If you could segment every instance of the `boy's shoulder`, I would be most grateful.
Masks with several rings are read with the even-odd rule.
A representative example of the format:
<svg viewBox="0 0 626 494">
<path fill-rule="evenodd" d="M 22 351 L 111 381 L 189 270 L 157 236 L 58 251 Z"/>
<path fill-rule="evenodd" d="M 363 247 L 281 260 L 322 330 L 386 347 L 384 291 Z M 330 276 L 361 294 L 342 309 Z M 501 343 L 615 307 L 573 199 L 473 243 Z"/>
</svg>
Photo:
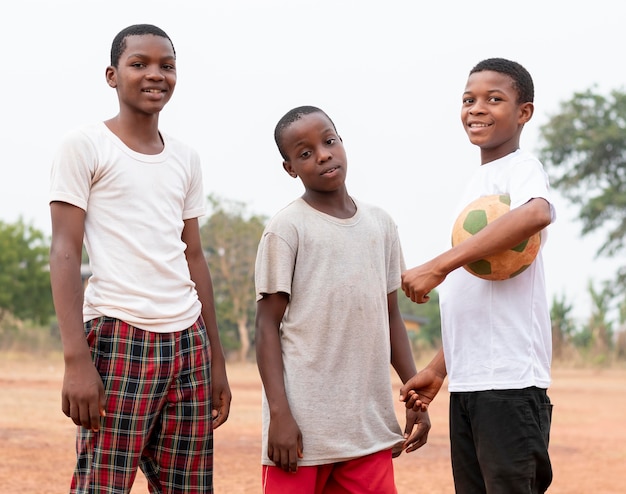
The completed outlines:
<svg viewBox="0 0 626 494">
<path fill-rule="evenodd" d="M 103 122 L 99 121 L 97 122 L 91 122 L 77 126 L 65 132 L 62 138 L 62 141 L 73 141 L 89 139 L 96 139 L 100 136 L 104 135 L 107 129 Z"/>
<path fill-rule="evenodd" d="M 474 173 L 478 176 L 499 176 L 520 173 L 530 173 L 532 171 L 539 173 L 545 173 L 544 166 L 536 155 L 528 151 L 517 149 L 517 150 L 493 161 L 485 163 L 477 168 Z"/>
<path fill-rule="evenodd" d="M 194 146 L 189 143 L 167 133 L 159 130 L 159 132 L 166 146 L 174 147 L 178 149 L 183 149 L 188 150 L 192 152 L 197 152 Z"/>
<path fill-rule="evenodd" d="M 291 223 L 298 223 L 304 220 L 306 216 L 311 213 L 313 209 L 301 198 L 297 198 L 285 205 L 271 216 L 267 224 L 266 229 L 280 225 Z"/>
<path fill-rule="evenodd" d="M 498 162 L 507 163 L 517 164 L 522 163 L 535 163 L 541 164 L 539 158 L 533 153 L 529 151 L 520 148 L 515 151 L 508 154 L 496 161 Z"/>
<path fill-rule="evenodd" d="M 108 130 L 103 122 L 94 122 L 78 126 L 66 131 L 62 136 L 59 144 L 57 148 L 57 154 L 64 156 L 69 154 L 73 156 L 78 155 L 85 157 L 97 154 L 102 147 L 103 143 L 107 141 L 107 132 Z"/>
<path fill-rule="evenodd" d="M 381 224 L 385 224 L 389 226 L 395 227 L 396 225 L 395 221 L 391 214 L 385 209 L 381 206 L 371 203 L 367 202 L 363 202 L 353 198 L 353 200 L 360 211 L 360 214 L 371 219 L 376 221 Z"/>
</svg>

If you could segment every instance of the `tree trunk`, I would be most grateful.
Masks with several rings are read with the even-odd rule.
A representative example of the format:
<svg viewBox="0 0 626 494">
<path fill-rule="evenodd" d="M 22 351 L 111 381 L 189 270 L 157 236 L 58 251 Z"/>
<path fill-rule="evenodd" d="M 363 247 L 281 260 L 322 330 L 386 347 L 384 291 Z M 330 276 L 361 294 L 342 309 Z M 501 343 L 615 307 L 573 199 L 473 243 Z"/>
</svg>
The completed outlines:
<svg viewBox="0 0 626 494">
<path fill-rule="evenodd" d="M 250 340 L 248 332 L 247 323 L 247 317 L 243 317 L 239 318 L 237 322 L 239 338 L 241 344 L 239 352 L 239 360 L 242 362 L 246 361 L 250 348 Z"/>
</svg>

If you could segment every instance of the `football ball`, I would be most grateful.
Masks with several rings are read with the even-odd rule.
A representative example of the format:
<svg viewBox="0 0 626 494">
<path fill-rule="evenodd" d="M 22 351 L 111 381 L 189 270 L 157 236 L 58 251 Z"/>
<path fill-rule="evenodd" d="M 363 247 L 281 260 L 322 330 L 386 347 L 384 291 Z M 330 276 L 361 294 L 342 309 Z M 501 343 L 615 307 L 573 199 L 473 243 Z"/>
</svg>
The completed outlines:
<svg viewBox="0 0 626 494">
<path fill-rule="evenodd" d="M 511 249 L 498 253 L 463 266 L 469 273 L 486 280 L 504 280 L 512 278 L 524 271 L 535 259 L 539 250 L 541 241 L 541 234 L 538 232 Z M 510 197 L 505 194 L 484 196 L 472 201 L 458 216 L 454 224 L 452 234 L 452 245 L 455 246 L 477 233 L 490 223 L 510 210 Z"/>
</svg>

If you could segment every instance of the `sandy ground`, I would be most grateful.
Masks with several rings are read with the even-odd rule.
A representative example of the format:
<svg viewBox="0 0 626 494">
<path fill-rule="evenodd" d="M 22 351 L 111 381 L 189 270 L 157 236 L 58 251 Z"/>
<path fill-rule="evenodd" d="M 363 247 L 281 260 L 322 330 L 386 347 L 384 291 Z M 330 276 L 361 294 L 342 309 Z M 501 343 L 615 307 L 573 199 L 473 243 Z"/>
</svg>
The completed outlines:
<svg viewBox="0 0 626 494">
<path fill-rule="evenodd" d="M 37 357 L 0 353 L 0 494 L 46 494 L 67 492 L 74 461 L 74 425 L 60 411 L 60 392 L 63 368 L 60 357 Z M 554 405 L 551 450 L 555 478 L 549 492 L 553 494 L 623 494 L 626 490 L 626 370 L 592 370 L 556 368 L 550 395 Z M 260 493 L 260 383 L 256 367 L 252 364 L 229 364 L 229 376 L 234 397 L 229 420 L 215 434 L 215 486 L 217 494 Z M 394 461 L 399 494 L 419 492 L 432 494 L 453 493 L 447 430 L 447 393 L 442 391 L 431 407 L 432 428 L 428 444 L 416 452 L 402 455 Z M 133 494 L 148 494 L 145 480 L 140 473 L 133 489 Z M 398 403 L 398 416 L 403 417 L 403 406 Z"/>
</svg>

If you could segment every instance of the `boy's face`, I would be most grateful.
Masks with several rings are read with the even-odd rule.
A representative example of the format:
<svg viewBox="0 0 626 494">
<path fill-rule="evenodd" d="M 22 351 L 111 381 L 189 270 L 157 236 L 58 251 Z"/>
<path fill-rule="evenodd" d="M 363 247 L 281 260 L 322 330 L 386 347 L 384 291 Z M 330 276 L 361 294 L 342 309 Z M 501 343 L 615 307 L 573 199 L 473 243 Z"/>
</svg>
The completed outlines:
<svg viewBox="0 0 626 494">
<path fill-rule="evenodd" d="M 523 125 L 531 118 L 533 111 L 533 104 L 529 102 L 518 104 L 518 91 L 513 86 L 513 80 L 509 75 L 487 70 L 474 73 L 469 76 L 463 97 L 461 117 L 464 128 L 472 144 L 480 146 L 483 163 L 500 158 L 518 149 L 520 136 Z"/>
<path fill-rule="evenodd" d="M 152 114 L 159 113 L 172 96 L 176 83 L 176 65 L 175 54 L 171 43 L 166 37 L 151 35 L 131 35 L 125 39 L 126 47 L 120 57 L 117 68 L 109 66 L 106 71 L 106 76 L 108 84 L 117 90 L 121 108 L 140 113 Z"/>
<path fill-rule="evenodd" d="M 288 158 L 283 163 L 283 167 L 293 177 L 300 177 L 306 189 L 321 192 L 329 192 L 334 191 L 344 186 L 347 173 L 347 159 L 343 144 L 332 123 L 323 112 L 314 112 L 303 116 L 283 130 L 281 141 L 283 151 Z"/>
</svg>

